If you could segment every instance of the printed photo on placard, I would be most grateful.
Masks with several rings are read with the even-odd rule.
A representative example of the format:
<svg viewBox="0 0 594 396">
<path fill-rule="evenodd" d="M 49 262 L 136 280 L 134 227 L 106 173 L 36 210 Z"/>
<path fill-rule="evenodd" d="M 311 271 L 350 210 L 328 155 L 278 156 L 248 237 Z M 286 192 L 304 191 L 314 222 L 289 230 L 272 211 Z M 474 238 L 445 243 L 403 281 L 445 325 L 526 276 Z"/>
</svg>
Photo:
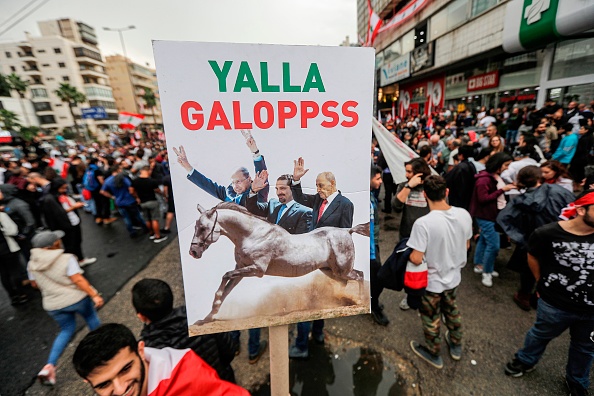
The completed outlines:
<svg viewBox="0 0 594 396">
<path fill-rule="evenodd" d="M 165 133 L 170 161 L 184 286 L 190 335 L 195 335 L 277 325 L 370 312 L 369 285 L 369 186 L 371 125 L 375 52 L 370 48 L 324 47 L 154 41 L 153 45 Z"/>
</svg>

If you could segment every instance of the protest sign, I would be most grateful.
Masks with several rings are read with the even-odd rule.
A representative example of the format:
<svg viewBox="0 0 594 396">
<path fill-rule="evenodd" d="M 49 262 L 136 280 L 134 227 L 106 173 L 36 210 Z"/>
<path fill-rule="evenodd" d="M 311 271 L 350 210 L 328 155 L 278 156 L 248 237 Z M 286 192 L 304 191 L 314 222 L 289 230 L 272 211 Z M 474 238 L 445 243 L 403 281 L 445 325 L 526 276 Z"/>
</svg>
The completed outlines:
<svg viewBox="0 0 594 396">
<path fill-rule="evenodd" d="M 367 226 L 369 219 L 369 175 L 374 53 L 368 48 L 289 46 L 155 41 L 153 45 L 172 179 L 190 334 L 194 335 L 248 328 L 273 326 L 315 319 L 344 316 L 369 312 L 369 242 Z M 278 179 L 282 174 L 294 174 L 296 160 L 299 183 Z M 300 204 L 283 208 L 292 194 Z M 267 175 L 270 189 L 262 188 Z M 341 192 L 335 196 L 333 185 Z M 317 195 L 316 184 L 323 191 Z M 306 205 L 314 206 L 313 214 Z"/>
</svg>

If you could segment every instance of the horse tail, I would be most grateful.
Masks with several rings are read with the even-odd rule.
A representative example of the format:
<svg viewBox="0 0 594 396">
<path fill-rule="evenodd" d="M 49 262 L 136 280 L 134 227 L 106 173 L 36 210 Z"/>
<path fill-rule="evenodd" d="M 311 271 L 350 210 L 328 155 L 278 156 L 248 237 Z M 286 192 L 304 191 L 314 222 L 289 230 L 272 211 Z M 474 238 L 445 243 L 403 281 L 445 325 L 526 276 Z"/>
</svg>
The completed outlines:
<svg viewBox="0 0 594 396">
<path fill-rule="evenodd" d="M 366 223 L 357 225 L 353 227 L 348 230 L 349 234 L 357 233 L 358 234 L 365 236 L 369 236 L 370 234 L 370 223 L 368 222 Z"/>
</svg>

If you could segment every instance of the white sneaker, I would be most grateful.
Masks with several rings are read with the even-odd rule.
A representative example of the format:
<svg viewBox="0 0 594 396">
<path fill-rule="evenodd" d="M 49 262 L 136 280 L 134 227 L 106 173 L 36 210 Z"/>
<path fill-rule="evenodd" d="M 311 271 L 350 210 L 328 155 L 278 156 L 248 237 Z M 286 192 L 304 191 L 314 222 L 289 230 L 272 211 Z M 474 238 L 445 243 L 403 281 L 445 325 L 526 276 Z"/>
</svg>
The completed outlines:
<svg viewBox="0 0 594 396">
<path fill-rule="evenodd" d="M 410 307 L 407 302 L 407 296 L 405 296 L 401 301 L 399 305 L 399 308 L 402 310 L 406 310 L 410 309 Z"/>
<path fill-rule="evenodd" d="M 79 262 L 80 267 L 82 267 L 90 265 L 96 262 L 97 260 L 97 258 L 86 258 Z"/>
<path fill-rule="evenodd" d="M 495 271 L 494 270 L 491 274 L 493 278 L 497 278 L 499 277 L 499 273 Z"/>
<path fill-rule="evenodd" d="M 478 273 L 483 273 L 483 267 L 480 265 L 475 265 L 474 268 L 474 273 L 480 274 Z"/>
<path fill-rule="evenodd" d="M 46 364 L 43 368 L 38 374 L 37 376 L 42 385 L 51 386 L 55 385 L 56 383 L 56 378 L 55 367 L 51 364 Z"/>
<path fill-rule="evenodd" d="M 156 238 L 152 241 L 155 243 L 159 243 L 164 241 L 168 239 L 168 237 L 167 236 L 163 236 L 160 238 Z"/>
<path fill-rule="evenodd" d="M 487 287 L 492 287 L 493 285 L 492 278 L 492 274 L 488 273 L 483 273 L 482 276 L 482 284 Z"/>
<path fill-rule="evenodd" d="M 156 238 L 156 236 L 154 235 L 150 235 L 149 238 L 149 240 L 155 240 Z"/>
</svg>

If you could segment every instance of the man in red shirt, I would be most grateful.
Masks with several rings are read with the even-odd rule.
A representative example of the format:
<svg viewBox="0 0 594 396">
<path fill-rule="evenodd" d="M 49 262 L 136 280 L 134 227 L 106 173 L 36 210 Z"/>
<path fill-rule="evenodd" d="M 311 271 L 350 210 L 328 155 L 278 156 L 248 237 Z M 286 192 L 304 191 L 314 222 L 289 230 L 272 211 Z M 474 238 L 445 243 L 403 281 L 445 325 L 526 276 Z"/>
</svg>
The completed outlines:
<svg viewBox="0 0 594 396">
<path fill-rule="evenodd" d="M 76 371 L 93 389 L 96 395 L 154 396 L 177 395 L 250 396 L 246 390 L 238 386 L 220 379 L 214 370 L 190 349 L 180 350 L 170 348 L 156 349 L 144 346 L 144 341 L 137 342 L 132 332 L 124 325 L 112 323 L 102 326 L 86 335 L 77 348 L 73 357 L 73 363 Z"/>
</svg>

